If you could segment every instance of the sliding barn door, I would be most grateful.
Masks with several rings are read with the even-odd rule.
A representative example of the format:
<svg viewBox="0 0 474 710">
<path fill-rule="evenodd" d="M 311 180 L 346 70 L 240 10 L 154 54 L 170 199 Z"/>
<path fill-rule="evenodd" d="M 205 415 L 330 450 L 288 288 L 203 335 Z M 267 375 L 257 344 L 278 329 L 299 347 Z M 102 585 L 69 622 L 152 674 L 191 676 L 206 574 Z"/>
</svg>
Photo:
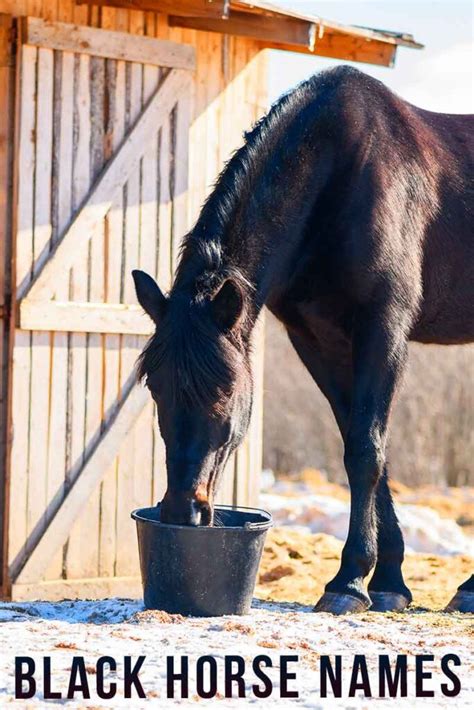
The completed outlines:
<svg viewBox="0 0 474 710">
<path fill-rule="evenodd" d="M 19 49 L 18 188 L 16 251 L 17 327 L 13 353 L 13 435 L 10 498 L 9 553 L 10 577 L 16 599 L 45 595 L 44 586 L 50 585 L 50 596 L 127 592 L 129 578 L 137 574 L 137 545 L 130 509 L 158 501 L 165 485 L 163 444 L 156 428 L 151 400 L 146 390 L 135 383 L 134 364 L 153 326 L 136 303 L 130 271 L 140 267 L 156 277 L 164 290 L 170 285 L 179 241 L 186 228 L 187 159 L 191 82 L 195 51 L 187 45 L 28 18 L 22 24 Z"/>
</svg>

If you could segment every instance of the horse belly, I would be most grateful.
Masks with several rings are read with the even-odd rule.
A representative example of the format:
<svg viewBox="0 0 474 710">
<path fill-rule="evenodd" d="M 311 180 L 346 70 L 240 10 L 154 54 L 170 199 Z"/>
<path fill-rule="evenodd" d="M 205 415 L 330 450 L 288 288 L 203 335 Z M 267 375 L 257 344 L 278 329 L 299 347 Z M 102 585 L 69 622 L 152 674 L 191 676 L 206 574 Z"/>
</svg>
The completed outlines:
<svg viewBox="0 0 474 710">
<path fill-rule="evenodd" d="M 455 344 L 461 344 L 474 342 L 474 294 L 473 289 L 474 279 L 466 284 L 463 280 L 447 292 L 436 299 L 431 299 L 423 304 L 420 315 L 410 335 L 410 339 L 416 341 L 424 343 Z"/>
</svg>

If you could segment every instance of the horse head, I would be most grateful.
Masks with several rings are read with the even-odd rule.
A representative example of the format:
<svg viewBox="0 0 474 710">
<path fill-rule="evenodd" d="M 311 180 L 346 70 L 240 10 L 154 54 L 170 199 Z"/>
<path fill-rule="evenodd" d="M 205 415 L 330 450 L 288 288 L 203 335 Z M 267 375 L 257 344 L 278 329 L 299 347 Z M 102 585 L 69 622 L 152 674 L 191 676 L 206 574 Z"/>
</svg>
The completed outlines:
<svg viewBox="0 0 474 710">
<path fill-rule="evenodd" d="M 167 489 L 161 505 L 161 521 L 166 523 L 209 526 L 213 524 L 213 501 L 229 456 L 244 438 L 249 423 L 252 399 L 252 383 L 249 342 L 245 332 L 246 310 L 246 294 L 236 277 L 201 279 L 197 288 L 174 288 L 166 297 L 153 279 L 142 271 L 134 271 L 133 275 L 138 301 L 154 322 L 157 329 L 139 359 L 139 375 L 146 383 L 157 406 L 159 427 L 166 447 Z"/>
</svg>

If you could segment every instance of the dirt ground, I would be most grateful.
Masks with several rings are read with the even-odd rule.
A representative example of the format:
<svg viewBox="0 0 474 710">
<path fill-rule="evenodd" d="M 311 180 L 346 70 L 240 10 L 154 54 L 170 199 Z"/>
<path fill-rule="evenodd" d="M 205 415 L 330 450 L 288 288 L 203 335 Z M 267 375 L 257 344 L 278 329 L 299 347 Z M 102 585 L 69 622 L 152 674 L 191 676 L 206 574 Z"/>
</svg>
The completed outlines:
<svg viewBox="0 0 474 710">
<path fill-rule="evenodd" d="M 322 533 L 313 535 L 281 527 L 269 531 L 263 554 L 256 594 L 260 599 L 284 602 L 295 602 L 307 605 L 314 604 L 323 592 L 325 583 L 331 579 L 337 571 L 343 543 L 333 537 Z M 406 556 L 404 567 L 405 579 L 414 597 L 413 608 L 429 610 L 440 610 L 447 604 L 455 592 L 458 585 L 469 576 L 474 568 L 474 560 L 467 556 L 442 557 L 422 554 L 412 554 Z"/>
</svg>

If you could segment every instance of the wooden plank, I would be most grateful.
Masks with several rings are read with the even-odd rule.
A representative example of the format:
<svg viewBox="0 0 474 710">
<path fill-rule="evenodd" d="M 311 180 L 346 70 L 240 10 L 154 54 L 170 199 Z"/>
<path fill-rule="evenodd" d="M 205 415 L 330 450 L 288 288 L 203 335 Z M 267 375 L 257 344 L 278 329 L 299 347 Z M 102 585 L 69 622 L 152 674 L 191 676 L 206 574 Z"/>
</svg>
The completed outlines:
<svg viewBox="0 0 474 710">
<path fill-rule="evenodd" d="M 171 227 L 172 221 L 171 199 L 170 188 L 170 173 L 171 137 L 170 122 L 169 117 L 162 126 L 159 136 L 159 211 L 158 219 L 159 227 L 158 281 L 161 288 L 166 291 L 171 287 L 172 273 L 172 244 L 171 239 L 172 231 Z"/>
<path fill-rule="evenodd" d="M 76 0 L 77 4 L 90 4 L 102 6 L 104 5 L 133 10 L 157 11 L 165 15 L 174 14 L 182 14 L 192 16 L 212 17 L 221 18 L 227 16 L 229 3 L 228 0 L 179 0 L 179 3 L 174 0 Z"/>
<path fill-rule="evenodd" d="M 102 335 L 95 333 L 88 333 L 87 338 L 85 438 L 86 450 L 94 446 L 101 433 L 103 386 L 103 360 Z M 105 64 L 104 59 L 97 57 L 90 57 L 90 90 L 92 99 L 90 110 L 90 179 L 92 183 L 104 164 L 104 96 Z M 79 522 L 83 532 L 87 532 L 92 545 L 83 546 L 81 552 L 81 576 L 91 577 L 98 574 L 99 564 L 100 512 L 99 489 L 95 489 L 84 507 Z M 104 220 L 100 220 L 89 241 L 87 299 L 96 302 L 104 300 Z"/>
<path fill-rule="evenodd" d="M 19 55 L 18 71 L 20 76 L 20 108 L 21 119 L 19 123 L 17 230 L 16 239 L 16 277 L 14 281 L 18 294 L 31 277 L 33 257 L 34 198 L 35 148 L 36 104 L 35 106 L 37 53 L 36 48 L 23 47 Z M 15 336 L 13 356 L 12 411 L 13 430 L 11 472 L 10 508 L 15 510 L 15 516 L 10 516 L 9 531 L 9 547 L 8 558 L 10 562 L 23 554 L 27 534 L 27 506 L 28 454 L 30 419 L 31 333 L 16 332 Z"/>
<path fill-rule="evenodd" d="M 222 77 L 219 65 L 212 59 L 219 51 L 221 47 L 222 37 L 215 34 L 208 37 L 208 51 L 207 58 L 209 79 L 206 92 L 208 107 L 206 111 L 206 140 L 205 163 L 206 195 L 210 193 L 213 185 L 218 175 L 221 165 L 219 162 L 219 149 L 220 137 L 218 127 L 218 108 L 220 91 L 222 84 Z M 237 90 L 236 95 L 237 101 L 243 96 Z M 241 81 L 242 73 L 236 78 L 237 84 Z M 242 106 L 239 106 L 237 110 L 242 111 Z"/>
<path fill-rule="evenodd" d="M 189 134 L 192 111 L 191 98 L 192 93 L 188 92 L 179 99 L 175 111 L 175 136 L 174 155 L 173 208 L 172 214 L 173 218 L 172 231 L 172 261 L 173 273 L 176 271 L 180 244 L 188 229 L 188 192 L 189 158 Z"/>
<path fill-rule="evenodd" d="M 49 49 L 39 48 L 38 52 L 37 79 L 37 105 L 36 150 L 35 191 L 35 214 L 33 266 L 33 277 L 41 269 L 42 263 L 48 259 L 52 229 L 51 218 L 51 187 L 52 165 L 52 136 L 53 114 L 53 52 Z"/>
<path fill-rule="evenodd" d="M 151 335 L 154 328 L 153 323 L 140 306 L 120 303 L 99 303 L 72 301 L 33 301 L 27 298 L 19 307 L 19 327 L 23 330 L 29 330 L 83 333 L 115 333 L 137 335 Z"/>
<path fill-rule="evenodd" d="M 171 213 L 169 199 L 169 156 L 167 145 L 169 146 L 169 121 L 157 132 L 153 155 L 150 158 L 155 166 L 154 178 L 148 182 L 144 196 L 145 200 L 153 199 L 153 187 L 155 202 L 146 222 L 150 225 L 155 220 L 154 258 L 155 262 L 152 268 L 153 252 L 149 252 L 147 247 L 142 248 L 141 263 L 143 268 L 154 276 L 159 282 L 162 288 L 168 289 L 171 277 L 170 270 L 170 225 Z M 164 442 L 160 434 L 157 421 L 156 405 L 151 401 L 150 406 L 152 445 L 152 455 L 151 459 L 152 475 L 150 496 L 152 505 L 162 500 L 165 492 L 167 483 L 166 468 L 166 452 Z M 147 80 L 147 68 L 145 68 L 145 87 Z M 148 165 L 144 161 L 144 171 L 148 169 Z"/>
<path fill-rule="evenodd" d="M 55 52 L 54 65 L 54 77 L 53 142 L 52 211 L 52 243 L 55 243 L 69 222 L 72 210 L 72 171 L 73 149 L 73 128 L 71 119 L 74 103 L 74 54 L 65 52 Z M 51 332 L 50 402 L 48 437 L 47 480 L 47 501 L 46 518 L 49 517 L 50 506 L 55 504 L 58 495 L 61 496 L 66 473 L 67 418 L 68 384 L 68 359 L 69 355 L 68 338 L 66 332 Z M 48 579 L 56 579 L 62 576 L 63 558 L 62 551 L 58 550 L 44 576 Z M 57 290 L 56 297 L 68 299 L 68 284 L 64 283 Z"/>
<path fill-rule="evenodd" d="M 326 32 L 322 38 L 316 40 L 315 48 L 312 52 L 300 46 L 274 42 L 260 43 L 262 48 L 290 51 L 318 56 L 370 64 L 392 67 L 395 61 L 397 46 L 389 43 L 365 39 L 348 35 Z"/>
<path fill-rule="evenodd" d="M 138 267 L 154 275 L 156 269 L 158 245 L 157 225 L 158 221 L 157 189 L 158 181 L 158 134 L 156 133 L 143 157 L 141 169 L 140 198 L 140 234 L 138 260 Z M 135 469 L 134 476 L 134 499 L 137 505 L 153 505 L 154 449 L 154 435 L 153 430 L 156 425 L 152 397 L 139 418 L 134 428 Z M 160 76 L 160 70 L 150 65 L 144 65 L 143 70 L 143 92 L 142 101 L 146 102 L 156 89 Z M 142 337 L 137 339 L 137 344 L 141 351 L 145 345 L 147 340 Z"/>
<path fill-rule="evenodd" d="M 181 17 L 171 13 L 168 19 L 170 27 L 179 27 L 247 37 L 267 42 L 281 42 L 291 45 L 304 47 L 311 50 L 314 45 L 315 29 L 315 23 L 306 20 L 282 16 L 276 17 L 231 11 L 229 19 L 219 19 L 192 17 Z"/>
<path fill-rule="evenodd" d="M 87 340 L 85 333 L 73 333 L 70 338 L 68 411 L 68 439 L 66 484 L 67 490 L 71 486 L 83 464 L 85 456 L 86 436 Z M 91 126 L 90 57 L 86 55 L 74 55 L 74 92 L 73 135 L 74 139 L 72 184 L 73 190 L 73 211 L 78 209 L 89 189 L 91 178 L 90 153 L 90 136 Z M 83 301 L 87 299 L 87 277 L 89 265 L 88 254 L 88 243 L 93 233 L 93 229 L 83 235 L 83 239 L 77 250 L 73 269 L 67 268 L 69 283 L 69 298 Z M 79 521 L 72 529 L 63 554 L 63 574 L 68 577 L 82 577 L 82 567 L 83 529 Z"/>
<path fill-rule="evenodd" d="M 78 580 L 59 580 L 30 584 L 17 584 L 12 586 L 11 597 L 12 601 L 19 602 L 37 600 L 60 601 L 66 599 L 104 599 L 112 597 L 117 597 L 131 599 L 139 599 L 142 595 L 142 587 L 141 578 L 136 577 L 123 577 L 107 578 L 99 577 L 90 579 L 86 578 Z"/>
<path fill-rule="evenodd" d="M 105 475 L 100 485 L 99 575 L 111 577 L 115 574 L 116 544 L 116 508 L 118 465 L 118 458 L 115 458 Z M 118 304 L 120 300 L 123 218 L 123 193 L 120 192 L 106 217 L 105 224 L 105 265 L 106 273 L 105 302 Z M 105 158 L 109 158 L 118 147 L 123 137 L 125 129 L 125 62 L 108 61 L 106 72 L 106 89 L 108 93 L 109 114 L 105 142 Z M 119 396 L 120 392 L 120 339 L 118 335 L 106 335 L 104 339 L 104 418 Z"/>
<path fill-rule="evenodd" d="M 247 441 L 248 451 L 248 459 L 246 475 L 247 485 L 247 505 L 258 505 L 262 465 L 263 441 L 263 387 L 264 365 L 264 345 L 265 317 L 263 312 L 257 322 L 253 335 L 252 365 L 254 381 L 254 388 L 253 409 Z"/>
<path fill-rule="evenodd" d="M 102 599 L 114 597 L 133 599 L 138 599 L 142 597 L 142 585 L 140 577 L 136 576 L 107 578 L 101 577 L 73 580 L 57 580 L 26 584 L 16 584 L 12 586 L 11 599 L 17 602 L 37 600 L 60 601 L 67 599 Z"/>
<path fill-rule="evenodd" d="M 144 473 L 137 470 L 134 431 L 131 430 L 120 451 L 117 490 L 117 543 L 115 572 L 119 575 L 130 575 L 137 569 L 138 559 L 132 524 L 129 514 L 131 507 L 138 507 L 139 501 L 135 502 L 135 492 L 138 487 L 136 479 Z M 141 227 L 140 220 L 140 197 L 142 170 L 141 160 L 130 174 L 126 187 L 126 203 L 125 207 L 122 258 L 122 299 L 125 304 L 137 302 L 130 270 L 139 266 L 139 248 Z M 142 66 L 132 64 L 127 66 L 128 74 L 127 80 L 126 123 L 132 123 L 140 113 L 142 97 Z M 136 335 L 124 335 L 121 340 L 121 376 L 122 384 L 133 370 L 141 348 Z"/>
<path fill-rule="evenodd" d="M 97 444 L 82 467 L 46 529 L 38 540 L 21 570 L 15 568 L 11 569 L 11 579 L 18 583 L 32 583 L 40 580 L 52 556 L 65 542 L 73 525 L 79 516 L 84 506 L 116 455 L 119 448 L 149 399 L 148 391 L 132 384 L 129 394 L 125 393 L 120 407 L 108 423 Z"/>
<path fill-rule="evenodd" d="M 9 303 L 13 289 L 12 280 L 14 269 L 14 211 L 16 184 L 16 114 L 15 52 L 12 44 L 14 21 L 11 15 L 0 14 L 0 104 L 2 108 L 2 121 L 0 125 L 0 233 L 5 236 L 0 241 L 0 593 L 6 593 L 8 584 L 7 571 L 8 549 L 10 471 L 11 438 L 10 433 L 12 354 L 14 315 L 12 321 Z"/>
<path fill-rule="evenodd" d="M 48 433 L 50 408 L 51 341 L 48 333 L 32 331 L 31 341 L 30 408 L 29 451 L 28 462 L 27 537 L 45 519 L 47 504 L 47 475 Z M 37 87 L 36 110 L 35 148 L 36 152 L 34 186 L 33 274 L 47 259 L 51 243 L 52 225 L 51 216 L 52 148 L 53 126 L 53 51 L 41 48 L 38 52 L 37 67 Z"/>
<path fill-rule="evenodd" d="M 94 184 L 83 206 L 67 231 L 53 251 L 50 259 L 46 262 L 37 279 L 29 290 L 29 297 L 34 298 L 45 297 L 53 293 L 57 284 L 74 262 L 81 247 L 93 231 L 98 222 L 103 219 L 110 208 L 117 193 L 122 187 L 127 178 L 137 166 L 146 145 L 154 134 L 166 120 L 177 97 L 188 88 L 190 79 L 187 73 L 181 70 L 172 70 L 161 85 L 112 159 Z M 80 60 L 89 59 L 85 55 Z"/>
<path fill-rule="evenodd" d="M 19 160 L 21 175 L 18 188 L 18 223 L 16 269 L 17 298 L 21 296 L 31 279 L 33 258 L 33 212 L 34 200 L 35 144 L 34 139 L 35 133 L 36 111 L 35 105 L 36 85 L 37 48 L 23 47 L 21 54 L 21 82 L 20 91 L 21 117 L 19 134 Z"/>
<path fill-rule="evenodd" d="M 219 489 L 215 498 L 215 504 L 220 505 L 233 505 L 233 499 L 234 478 L 235 466 L 235 452 L 230 456 L 225 465 L 220 482 Z"/>
<path fill-rule="evenodd" d="M 195 52 L 194 47 L 166 40 L 135 36 L 128 33 L 58 22 L 49 22 L 33 17 L 24 18 L 25 43 L 36 46 L 118 60 L 125 60 L 158 66 L 162 66 L 186 70 L 195 70 Z"/>
</svg>

